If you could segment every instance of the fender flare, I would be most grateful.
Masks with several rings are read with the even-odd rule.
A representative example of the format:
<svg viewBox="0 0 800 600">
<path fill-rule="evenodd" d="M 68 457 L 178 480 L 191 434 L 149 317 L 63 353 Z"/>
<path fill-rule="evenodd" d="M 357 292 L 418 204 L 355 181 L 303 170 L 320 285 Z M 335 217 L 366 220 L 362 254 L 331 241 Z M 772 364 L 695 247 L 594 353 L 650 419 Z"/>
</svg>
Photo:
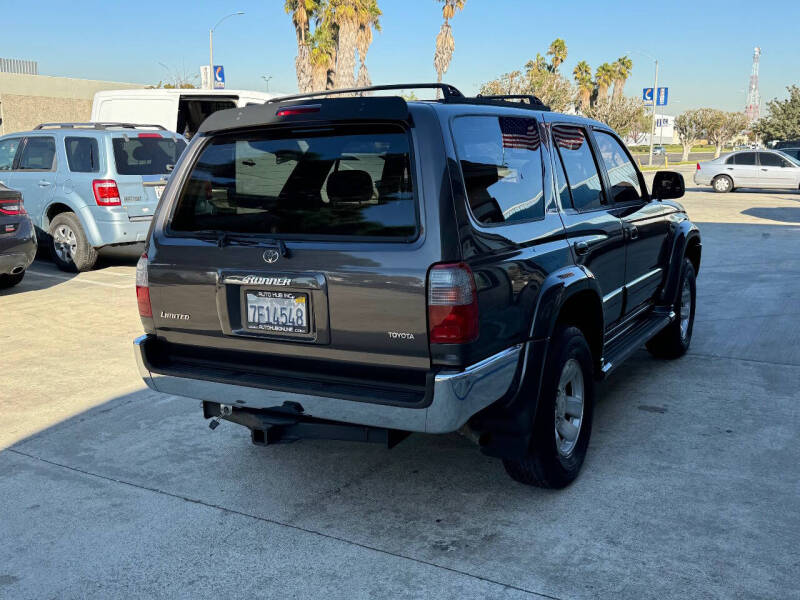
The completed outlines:
<svg viewBox="0 0 800 600">
<path fill-rule="evenodd" d="M 697 226 L 687 218 L 677 224 L 672 236 L 673 241 L 669 259 L 668 271 L 660 298 L 663 304 L 673 305 L 677 297 L 680 276 L 684 258 L 690 246 L 698 245 L 698 252 L 696 269 L 699 273 L 699 266 L 702 247 L 700 232 Z"/>
<path fill-rule="evenodd" d="M 595 294 L 598 299 L 602 318 L 602 294 L 597 279 L 589 270 L 579 266 L 574 265 L 550 274 L 543 283 L 532 318 L 529 340 L 549 339 L 553 334 L 561 309 L 569 299 L 578 293 L 589 290 Z"/>
</svg>

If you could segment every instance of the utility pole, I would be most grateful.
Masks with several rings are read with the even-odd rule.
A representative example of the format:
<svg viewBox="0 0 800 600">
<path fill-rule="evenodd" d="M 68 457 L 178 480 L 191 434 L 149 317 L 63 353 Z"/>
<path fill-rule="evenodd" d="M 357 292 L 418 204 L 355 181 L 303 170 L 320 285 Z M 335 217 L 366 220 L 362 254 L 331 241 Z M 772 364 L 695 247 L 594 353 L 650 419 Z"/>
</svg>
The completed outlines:
<svg viewBox="0 0 800 600">
<path fill-rule="evenodd" d="M 653 162 L 653 153 L 654 139 L 656 115 L 656 108 L 658 96 L 658 60 L 655 60 L 655 72 L 653 92 L 653 108 L 650 137 L 649 160 L 648 164 L 652 166 Z"/>
</svg>

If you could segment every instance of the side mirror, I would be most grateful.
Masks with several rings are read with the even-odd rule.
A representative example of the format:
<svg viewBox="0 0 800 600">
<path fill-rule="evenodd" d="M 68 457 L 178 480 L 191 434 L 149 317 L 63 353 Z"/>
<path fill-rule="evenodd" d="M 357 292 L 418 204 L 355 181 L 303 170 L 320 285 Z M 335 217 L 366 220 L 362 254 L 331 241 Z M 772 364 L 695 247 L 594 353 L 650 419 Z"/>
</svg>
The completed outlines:
<svg viewBox="0 0 800 600">
<path fill-rule="evenodd" d="M 652 197 L 659 200 L 677 199 L 683 197 L 685 193 L 685 182 L 682 174 L 670 171 L 658 171 L 655 175 L 652 187 Z"/>
</svg>

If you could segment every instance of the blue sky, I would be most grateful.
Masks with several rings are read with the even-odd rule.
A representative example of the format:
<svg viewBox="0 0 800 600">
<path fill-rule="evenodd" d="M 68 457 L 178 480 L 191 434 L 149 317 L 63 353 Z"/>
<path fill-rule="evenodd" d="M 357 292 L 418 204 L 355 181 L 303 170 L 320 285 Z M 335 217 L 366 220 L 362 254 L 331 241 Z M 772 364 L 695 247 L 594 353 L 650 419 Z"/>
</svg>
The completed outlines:
<svg viewBox="0 0 800 600">
<path fill-rule="evenodd" d="M 640 95 L 642 86 L 652 85 L 653 63 L 641 50 L 661 59 L 660 84 L 670 86 L 670 114 L 705 105 L 737 111 L 744 107 L 754 45 L 762 46 L 761 88 L 762 100 L 785 96 L 785 86 L 800 82 L 799 2 L 763 0 L 759 2 L 722 1 L 619 2 L 578 0 L 549 3 L 526 0 L 467 0 L 466 9 L 452 21 L 457 48 L 445 79 L 468 93 L 475 93 L 482 82 L 519 67 L 538 52 L 544 53 L 553 38 L 562 37 L 570 52 L 562 71 L 569 76 L 576 62 L 585 58 L 594 68 L 629 51 L 635 65 L 625 90 L 628 95 Z M 206 2 L 185 0 L 87 1 L 40 0 L 29 4 L 5 2 L 0 56 L 38 60 L 41 74 L 149 83 L 165 78 L 166 71 L 158 62 L 194 73 L 208 60 L 208 29 L 224 14 L 242 9 L 247 14 L 226 20 L 215 32 L 215 63 L 225 66 L 229 88 L 266 89 L 260 75 L 271 74 L 270 90 L 296 91 L 294 70 L 295 36 L 288 16 L 283 12 L 283 0 L 245 0 Z M 376 36 L 367 60 L 373 82 L 436 81 L 432 63 L 434 40 L 441 23 L 441 10 L 434 0 L 380 0 L 383 32 Z"/>
</svg>

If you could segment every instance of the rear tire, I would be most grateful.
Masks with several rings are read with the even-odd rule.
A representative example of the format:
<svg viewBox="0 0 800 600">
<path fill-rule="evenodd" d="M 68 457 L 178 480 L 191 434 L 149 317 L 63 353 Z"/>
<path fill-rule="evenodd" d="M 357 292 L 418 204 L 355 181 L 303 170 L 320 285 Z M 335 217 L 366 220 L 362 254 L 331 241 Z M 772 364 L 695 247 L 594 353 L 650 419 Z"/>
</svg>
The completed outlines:
<svg viewBox="0 0 800 600">
<path fill-rule="evenodd" d="M 91 270 L 97 259 L 97 252 L 89 243 L 84 231 L 76 215 L 71 212 L 64 212 L 55 216 L 50 223 L 50 234 L 52 239 L 51 254 L 53 260 L 60 270 L 71 272 L 82 272 Z"/>
<path fill-rule="evenodd" d="M 693 264 L 688 258 L 684 258 L 679 286 L 675 311 L 676 315 L 675 320 L 666 327 L 648 342 L 646 346 L 650 353 L 658 358 L 673 359 L 678 358 L 687 352 L 691 342 L 696 301 L 696 278 Z"/>
<path fill-rule="evenodd" d="M 718 175 L 712 180 L 711 184 L 715 192 L 724 193 L 731 192 L 734 188 L 733 182 L 731 178 L 726 175 Z"/>
<path fill-rule="evenodd" d="M 0 289 L 5 289 L 13 287 L 20 283 L 23 279 L 25 275 L 25 271 L 17 274 L 11 275 L 13 274 L 0 275 Z"/>
<path fill-rule="evenodd" d="M 542 386 L 533 427 L 533 436 L 527 456 L 520 459 L 504 459 L 503 464 L 510 477 L 523 484 L 547 488 L 563 488 L 570 484 L 578 475 L 585 458 L 590 437 L 594 405 L 593 361 L 589 346 L 582 332 L 574 327 L 559 327 L 553 337 L 551 349 L 547 356 Z"/>
</svg>

